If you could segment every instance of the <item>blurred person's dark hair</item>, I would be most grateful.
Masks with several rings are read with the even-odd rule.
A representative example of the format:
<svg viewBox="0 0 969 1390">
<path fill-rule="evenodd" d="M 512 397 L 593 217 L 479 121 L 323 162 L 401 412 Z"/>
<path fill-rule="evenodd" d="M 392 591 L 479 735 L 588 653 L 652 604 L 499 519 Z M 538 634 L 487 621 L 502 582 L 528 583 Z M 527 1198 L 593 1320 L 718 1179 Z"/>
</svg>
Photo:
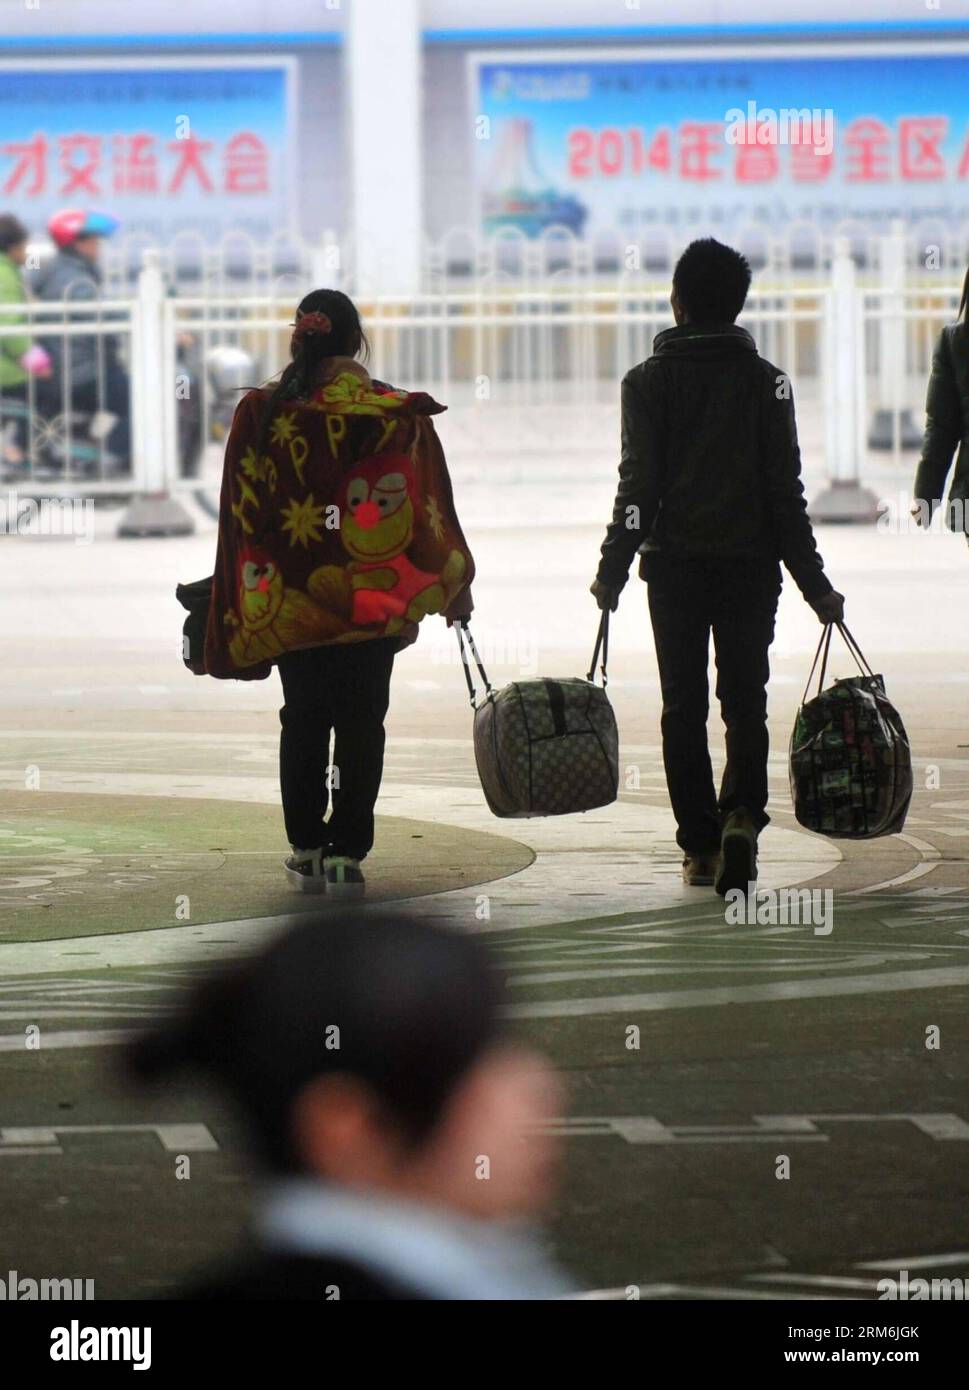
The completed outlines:
<svg viewBox="0 0 969 1390">
<path fill-rule="evenodd" d="M 305 397 L 311 391 L 318 368 L 328 358 L 341 357 L 369 359 L 370 345 L 355 304 L 344 292 L 334 289 L 321 288 L 309 292 L 300 302 L 296 311 L 295 329 L 299 329 L 300 320 L 306 315 L 320 315 L 329 323 L 327 331 L 294 332 L 291 342 L 291 360 L 284 369 L 271 393 L 262 417 L 257 453 L 261 454 L 264 450 L 270 424 L 279 406 L 287 399 Z"/>
<path fill-rule="evenodd" d="M 969 320 L 969 270 L 968 268 L 964 280 L 958 318 L 964 322 Z"/>
<path fill-rule="evenodd" d="M 13 214 L 0 214 L 0 253 L 7 253 L 11 248 L 29 240 L 29 229 Z"/>
<path fill-rule="evenodd" d="M 247 1126 L 256 1158 L 273 1172 L 294 1174 L 304 1170 L 291 1124 L 295 1101 L 310 1084 L 326 1075 L 348 1077 L 369 1087 L 388 1120 L 416 1149 L 432 1134 L 450 1096 L 486 1051 L 501 1039 L 502 988 L 488 953 L 478 940 L 404 917 L 348 917 L 339 921 L 315 916 L 274 941 L 262 954 L 203 981 L 181 1015 L 134 1042 L 127 1055 L 137 1079 L 150 1082 L 181 1072 L 199 1073 L 229 1093 Z M 327 1030 L 339 1028 L 338 1048 Z"/>
<path fill-rule="evenodd" d="M 692 241 L 680 257 L 673 273 L 673 287 L 680 304 L 692 323 L 733 323 L 742 310 L 753 277 L 748 261 L 740 252 L 711 238 Z"/>
</svg>

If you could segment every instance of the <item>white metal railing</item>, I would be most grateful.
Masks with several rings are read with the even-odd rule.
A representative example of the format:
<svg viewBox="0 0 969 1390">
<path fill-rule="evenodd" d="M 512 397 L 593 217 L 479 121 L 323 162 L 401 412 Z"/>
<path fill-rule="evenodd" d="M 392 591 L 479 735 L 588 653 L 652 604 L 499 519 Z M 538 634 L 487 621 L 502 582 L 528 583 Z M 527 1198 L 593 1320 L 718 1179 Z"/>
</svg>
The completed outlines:
<svg viewBox="0 0 969 1390">
<path fill-rule="evenodd" d="M 646 272 L 625 270 L 596 281 L 557 274 L 532 283 L 493 265 L 490 272 L 460 284 L 446 283 L 404 301 L 384 297 L 358 301 L 372 342 L 374 375 L 400 386 L 429 390 L 452 408 L 440 421 L 447 447 L 466 457 L 613 453 L 619 380 L 629 367 L 649 354 L 654 334 L 671 325 L 667 281 Z M 311 282 L 296 273 L 273 276 L 257 294 L 200 284 L 172 296 L 164 256 L 148 248 L 132 297 L 63 304 L 0 305 L 0 339 L 11 337 L 116 340 L 130 382 L 131 470 L 113 467 L 104 433 L 94 435 L 86 455 L 72 452 L 78 426 L 69 371 L 61 371 L 59 428 L 67 455 L 59 468 L 36 443 L 51 435 L 32 378 L 24 396 L 33 439 L 26 467 L 16 475 L 22 485 L 56 485 L 63 491 L 153 494 L 217 484 L 225 432 L 240 388 L 265 381 L 285 363 L 295 304 Z M 937 330 L 954 317 L 960 291 L 954 274 L 929 273 L 913 258 L 909 235 L 897 228 L 893 239 L 878 247 L 878 277 L 862 272 L 847 238 L 832 247 L 829 269 L 795 284 L 782 275 L 758 274 L 741 322 L 755 334 L 761 354 L 791 375 L 798 398 L 815 412 L 827 474 L 839 483 L 856 481 L 864 474 L 871 416 L 887 410 L 892 430 L 887 452 L 898 463 L 905 444 L 905 412 L 917 426 Z M 228 348 L 244 352 L 229 383 L 215 379 L 213 359 Z M 0 390 L 0 429 L 10 428 L 11 393 Z"/>
<path fill-rule="evenodd" d="M 132 360 L 144 342 L 146 325 L 141 294 L 131 299 L 72 299 L 0 305 L 0 348 L 6 339 L 21 339 L 49 350 L 50 364 L 44 374 L 30 373 L 20 387 L 0 387 L 0 478 L 8 485 L 51 485 L 94 492 L 129 491 L 147 453 L 142 442 L 134 451 L 135 475 L 125 435 L 127 423 L 137 418 L 131 407 L 129 388 L 136 394 L 147 378 L 148 362 L 143 360 L 135 376 L 130 376 Z M 93 339 L 93 352 L 84 350 Z"/>
<path fill-rule="evenodd" d="M 422 290 L 433 293 L 497 276 L 511 277 L 528 286 L 554 279 L 606 281 L 624 272 L 645 273 L 657 279 L 668 278 L 687 239 L 718 231 L 659 225 L 638 233 L 614 228 L 579 238 L 567 227 L 549 227 L 533 238 L 512 227 L 487 235 L 457 224 L 422 245 Z M 243 232 L 230 233 L 213 243 L 197 232 L 183 231 L 162 244 L 145 233 L 117 234 L 104 248 L 106 292 L 120 294 L 136 277 L 146 250 L 154 250 L 167 283 L 180 291 L 218 297 L 223 293 L 268 294 L 279 278 L 296 278 L 300 283 L 337 285 L 356 295 L 364 292 L 355 275 L 353 229 L 327 229 L 314 241 L 281 232 L 266 243 Z M 890 260 L 899 245 L 905 266 L 915 271 L 925 263 L 927 248 L 933 248 L 934 267 L 943 277 L 958 278 L 969 260 L 969 224 L 922 218 L 914 223 L 895 223 L 890 236 L 858 220 L 846 220 L 827 228 L 804 220 L 777 229 L 750 222 L 730 232 L 730 241 L 750 257 L 759 274 L 795 283 L 825 282 L 839 247 L 847 243 L 859 269 L 878 276 L 887 251 Z"/>
<path fill-rule="evenodd" d="M 516 284 L 482 283 L 475 290 L 415 297 L 405 304 L 383 298 L 360 303 L 373 351 L 373 374 L 397 385 L 429 391 L 452 407 L 441 423 L 449 448 L 478 453 L 551 449 L 574 453 L 602 443 L 622 374 L 649 353 L 654 336 L 671 323 L 667 291 L 630 282 L 622 289 L 574 292 L 557 285 L 526 291 Z M 287 359 L 294 300 L 264 295 L 213 299 L 184 297 L 165 300 L 161 307 L 169 343 L 189 335 L 197 344 L 197 355 L 205 362 L 214 348 L 232 345 L 249 352 L 253 366 L 245 385 L 269 378 Z M 782 296 L 773 290 L 753 293 L 743 322 L 757 335 L 765 354 L 785 363 L 793 375 L 818 376 L 825 291 L 793 288 Z M 202 435 L 210 440 L 212 419 L 225 428 L 225 401 L 212 404 L 209 382 L 202 403 Z M 170 414 L 162 436 L 172 437 L 174 390 L 164 392 Z"/>
</svg>

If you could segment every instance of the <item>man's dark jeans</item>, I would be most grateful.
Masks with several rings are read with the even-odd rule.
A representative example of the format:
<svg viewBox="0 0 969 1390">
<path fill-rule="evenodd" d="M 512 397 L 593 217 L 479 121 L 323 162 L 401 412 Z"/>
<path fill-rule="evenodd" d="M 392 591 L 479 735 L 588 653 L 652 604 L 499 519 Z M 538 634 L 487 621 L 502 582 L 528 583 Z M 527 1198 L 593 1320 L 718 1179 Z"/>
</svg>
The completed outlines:
<svg viewBox="0 0 969 1390">
<path fill-rule="evenodd" d="M 744 806 L 759 830 L 766 824 L 768 737 L 766 713 L 770 650 L 781 583 L 780 564 L 771 560 L 749 559 L 724 561 L 680 558 L 655 553 L 647 555 L 644 565 L 662 694 L 662 743 L 667 782 L 677 827 L 677 844 L 687 853 L 708 853 L 719 849 L 722 820 L 730 811 Z M 726 763 L 718 799 L 715 789 L 707 739 L 709 638 L 712 630 L 717 668 L 716 691 L 726 729 Z"/>
<path fill-rule="evenodd" d="M 374 836 L 374 809 L 382 776 L 385 735 L 383 723 L 388 708 L 390 678 L 398 644 L 395 638 L 377 638 L 358 642 L 318 647 L 282 655 L 278 660 L 285 702 L 281 710 L 280 779 L 286 832 L 290 844 L 301 849 L 325 848 L 328 853 L 363 859 L 372 847 Z M 331 732 L 334 737 L 332 772 L 332 814 L 324 824 L 329 793 L 327 773 Z"/>
</svg>

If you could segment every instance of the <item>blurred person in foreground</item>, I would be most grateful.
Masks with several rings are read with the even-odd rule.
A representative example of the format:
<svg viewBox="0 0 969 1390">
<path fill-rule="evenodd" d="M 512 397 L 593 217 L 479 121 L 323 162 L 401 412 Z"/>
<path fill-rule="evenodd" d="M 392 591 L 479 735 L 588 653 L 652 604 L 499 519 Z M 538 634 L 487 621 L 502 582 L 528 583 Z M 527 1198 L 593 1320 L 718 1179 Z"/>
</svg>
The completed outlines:
<svg viewBox="0 0 969 1390">
<path fill-rule="evenodd" d="M 823 624 L 843 620 L 845 603 L 825 575 L 804 500 L 794 406 L 789 377 L 759 355 L 752 335 L 736 324 L 752 281 L 749 264 L 739 252 L 710 238 L 691 243 L 674 270 L 671 300 L 676 326 L 657 335 L 652 356 L 628 372 L 622 383 L 622 450 L 616 499 L 592 593 L 601 609 L 615 609 L 635 552 L 641 552 L 640 575 L 645 579 L 661 686 L 663 756 L 686 884 L 747 893 L 757 878 L 758 835 L 769 821 L 767 695 L 769 656 L 782 581 L 781 560 Z M 717 693 L 726 730 L 726 767 L 717 797 L 707 741 L 709 641 L 712 630 L 717 666 Z"/>
<path fill-rule="evenodd" d="M 39 405 L 44 416 L 52 417 L 69 410 L 92 416 L 103 410 L 115 418 L 103 442 L 117 469 L 130 468 L 131 432 L 130 380 L 121 360 L 119 336 L 115 333 L 78 334 L 58 333 L 55 326 L 41 341 L 51 360 L 53 371 Z M 95 320 L 110 322 L 115 315 L 101 306 L 103 274 L 100 263 L 103 241 L 118 229 L 118 219 L 101 212 L 67 209 L 53 215 L 47 229 L 58 250 L 35 274 L 31 290 L 40 301 L 65 303 L 67 327 Z M 89 313 L 78 312 L 74 306 L 90 302 L 98 306 Z"/>
<path fill-rule="evenodd" d="M 547 1204 L 554 1186 L 556 1142 L 535 1131 L 560 1110 L 559 1088 L 548 1062 L 507 1037 L 501 1018 L 502 991 L 494 966 L 479 941 L 408 918 L 358 918 L 308 922 L 275 940 L 259 957 L 203 985 L 184 1016 L 137 1042 L 130 1056 L 139 1077 L 157 1082 L 170 1073 L 193 1069 L 215 1081 L 240 1111 L 263 1182 L 247 1250 L 175 1295 L 187 1299 L 256 1300 L 542 1299 L 564 1296 L 569 1288 L 523 1226 Z"/>
<path fill-rule="evenodd" d="M 246 393 L 235 412 L 225 454 L 214 579 L 204 645 L 204 673 L 223 679 L 261 679 L 278 667 L 285 701 L 280 713 L 280 781 L 285 829 L 292 851 L 283 868 L 296 890 L 357 898 L 366 891 L 362 862 L 374 844 L 374 810 L 382 778 L 386 720 L 395 655 L 418 637 L 419 625 L 428 615 L 441 614 L 449 624 L 470 614 L 474 563 L 457 517 L 446 460 L 431 418 L 445 409 L 424 392 L 401 391 L 372 377 L 359 359 L 369 357 L 369 346 L 356 305 L 339 290 L 321 288 L 308 293 L 297 307 L 288 364 L 275 381 Z"/>
<path fill-rule="evenodd" d="M 957 321 L 943 328 L 936 344 L 927 394 L 925 435 L 914 487 L 915 501 L 912 512 L 918 526 L 927 527 L 942 503 L 947 477 L 958 449 L 945 515 L 946 524 L 952 531 L 964 531 L 969 541 L 969 274 L 967 270 Z"/>
<path fill-rule="evenodd" d="M 49 355 L 38 345 L 32 345 L 30 337 L 23 333 L 0 336 L 0 415 L 4 433 L 3 462 L 16 467 L 24 463 L 28 437 L 28 389 L 30 376 L 48 378 L 52 372 Z M 26 260 L 29 234 L 27 227 L 14 215 L 4 213 L 0 218 L 0 305 L 22 306 L 28 297 L 23 278 L 23 268 Z M 0 325 L 18 326 L 26 323 L 28 317 L 22 308 L 0 311 Z"/>
</svg>

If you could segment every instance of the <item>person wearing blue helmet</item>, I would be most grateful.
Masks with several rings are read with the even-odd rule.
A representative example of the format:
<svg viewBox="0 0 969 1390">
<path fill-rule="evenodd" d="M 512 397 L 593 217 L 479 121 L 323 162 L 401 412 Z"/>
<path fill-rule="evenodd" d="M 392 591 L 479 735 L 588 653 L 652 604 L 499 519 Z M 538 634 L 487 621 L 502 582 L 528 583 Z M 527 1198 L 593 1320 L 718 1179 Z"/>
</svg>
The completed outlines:
<svg viewBox="0 0 969 1390">
<path fill-rule="evenodd" d="M 51 359 L 53 369 L 41 408 L 46 416 L 70 410 L 89 415 L 104 410 L 114 416 L 114 422 L 103 443 L 117 470 L 130 468 L 130 386 L 128 374 L 121 361 L 119 338 L 114 334 L 82 335 L 52 332 L 41 341 Z M 68 208 L 55 214 L 48 223 L 48 233 L 58 249 L 56 254 L 36 275 L 32 288 L 37 298 L 72 306 L 80 302 L 101 300 L 102 292 L 101 249 L 104 238 L 113 234 L 119 226 L 118 219 L 104 212 Z M 86 317 L 72 309 L 64 315 L 66 324 L 78 324 Z M 97 317 L 110 319 L 111 315 L 100 310 Z"/>
</svg>

